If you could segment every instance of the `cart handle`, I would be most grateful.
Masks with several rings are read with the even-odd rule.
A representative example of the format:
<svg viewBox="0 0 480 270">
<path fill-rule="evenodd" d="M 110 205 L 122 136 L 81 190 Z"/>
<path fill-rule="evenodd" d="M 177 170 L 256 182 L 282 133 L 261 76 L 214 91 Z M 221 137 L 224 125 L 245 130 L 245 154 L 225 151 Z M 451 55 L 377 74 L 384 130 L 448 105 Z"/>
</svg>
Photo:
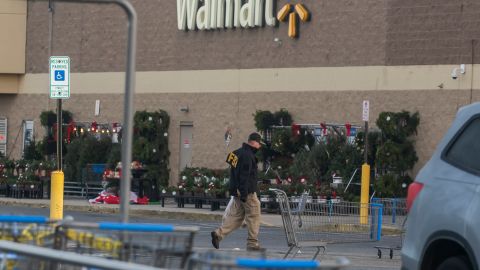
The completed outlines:
<svg viewBox="0 0 480 270">
<path fill-rule="evenodd" d="M 97 223 L 100 230 L 109 230 L 132 231 L 155 232 L 195 232 L 199 231 L 199 228 L 195 226 L 176 226 L 169 224 L 152 224 L 142 223 L 136 224 L 126 223 L 104 222 Z"/>
<path fill-rule="evenodd" d="M 0 222 L 10 222 L 29 223 L 47 223 L 49 219 L 43 216 L 23 216 L 5 215 L 0 215 Z"/>
<path fill-rule="evenodd" d="M 240 258 L 236 260 L 236 264 L 239 266 L 253 268 L 274 268 L 278 269 L 285 268 L 317 268 L 320 266 L 320 262 L 316 261 L 308 260 L 296 260 L 294 261 L 273 259 L 256 259 Z"/>
</svg>

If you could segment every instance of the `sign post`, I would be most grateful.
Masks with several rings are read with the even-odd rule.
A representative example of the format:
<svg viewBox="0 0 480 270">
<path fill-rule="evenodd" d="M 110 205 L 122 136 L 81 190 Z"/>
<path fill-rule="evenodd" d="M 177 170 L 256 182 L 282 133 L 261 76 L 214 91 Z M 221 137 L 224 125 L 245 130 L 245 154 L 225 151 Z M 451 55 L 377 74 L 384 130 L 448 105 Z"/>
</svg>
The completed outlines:
<svg viewBox="0 0 480 270">
<path fill-rule="evenodd" d="M 62 99 L 66 99 L 70 98 L 70 58 L 67 56 L 50 56 L 50 99 L 57 99 L 57 170 L 62 171 L 62 114 Z"/>
<path fill-rule="evenodd" d="M 361 224 L 368 224 L 368 207 L 369 197 L 370 175 L 370 167 L 368 164 L 368 132 L 369 110 L 369 101 L 364 99 L 363 104 L 363 108 L 362 119 L 365 123 L 364 142 L 364 164 L 362 165 L 361 186 L 361 198 L 360 221 Z"/>
<path fill-rule="evenodd" d="M 134 105 L 135 75 L 136 65 L 135 67 L 136 51 L 137 21 L 137 15 L 135 9 L 128 0 L 56 0 L 55 2 L 97 3 L 100 4 L 116 4 L 121 7 L 127 16 L 128 21 L 127 50 L 125 85 L 124 112 L 124 120 L 122 146 L 121 160 L 122 164 L 121 187 L 120 186 L 121 198 L 120 212 L 124 223 L 128 222 L 129 214 L 130 177 L 131 175 L 130 166 L 132 153 L 133 119 L 134 114 L 133 109 Z"/>
<path fill-rule="evenodd" d="M 55 219 L 63 219 L 63 204 L 64 182 L 64 175 L 62 169 L 62 121 L 62 99 L 68 99 L 70 96 L 70 58 L 67 56 L 50 56 L 50 99 L 57 99 L 57 170 L 52 173 L 51 186 L 51 197 L 50 218 Z"/>
<path fill-rule="evenodd" d="M 369 111 L 369 102 L 368 100 L 364 100 L 363 103 L 363 108 L 362 119 L 365 123 L 364 142 L 364 163 L 367 164 L 368 164 L 368 131 Z"/>
</svg>

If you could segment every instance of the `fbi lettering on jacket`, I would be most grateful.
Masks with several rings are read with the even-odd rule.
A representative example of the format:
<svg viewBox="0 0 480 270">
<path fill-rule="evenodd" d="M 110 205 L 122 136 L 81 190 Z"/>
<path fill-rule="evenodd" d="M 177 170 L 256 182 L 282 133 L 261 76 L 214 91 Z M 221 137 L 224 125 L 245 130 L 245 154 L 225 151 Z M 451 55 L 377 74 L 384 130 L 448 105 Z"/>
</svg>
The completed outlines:
<svg viewBox="0 0 480 270">
<path fill-rule="evenodd" d="M 232 167 L 236 168 L 238 163 L 238 159 L 237 154 L 236 156 L 234 152 L 232 152 L 228 154 L 226 162 L 232 166 Z"/>
</svg>

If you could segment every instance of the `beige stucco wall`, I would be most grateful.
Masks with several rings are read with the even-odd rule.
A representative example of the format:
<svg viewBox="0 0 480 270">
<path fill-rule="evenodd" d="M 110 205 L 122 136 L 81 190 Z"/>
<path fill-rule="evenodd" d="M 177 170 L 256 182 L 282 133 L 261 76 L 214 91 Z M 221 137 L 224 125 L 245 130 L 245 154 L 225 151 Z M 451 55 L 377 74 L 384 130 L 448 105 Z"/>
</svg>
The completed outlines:
<svg viewBox="0 0 480 270">
<path fill-rule="evenodd" d="M 191 143 L 193 154 L 192 166 L 200 166 L 223 169 L 225 154 L 238 146 L 254 128 L 253 113 L 257 110 L 269 110 L 274 111 L 284 108 L 291 112 L 297 123 L 317 123 L 324 122 L 361 124 L 362 100 L 370 100 L 372 125 L 381 111 L 419 111 L 421 120 L 416 140 L 416 147 L 419 158 L 414 174 L 428 159 L 451 122 L 459 106 L 480 100 L 480 91 L 470 89 L 480 89 L 478 80 L 472 80 L 472 73 L 478 78 L 478 67 L 467 66 L 467 72 L 456 80 L 450 79 L 450 72 L 456 65 L 436 66 L 360 67 L 284 69 L 226 70 L 147 72 L 137 72 L 135 110 L 154 111 L 160 109 L 166 110 L 172 118 L 169 134 L 171 181 L 178 180 L 180 142 L 180 122 L 193 121 L 193 139 Z M 123 73 L 72 73 L 72 97 L 64 102 L 64 108 L 72 112 L 76 121 L 122 122 L 124 79 Z M 35 119 L 36 138 L 43 136 L 38 117 L 42 110 L 55 110 L 55 102 L 48 99 L 48 74 L 27 74 L 20 81 L 20 94 L 4 96 L 0 100 L 0 115 L 9 115 L 9 134 L 8 151 L 19 157 L 22 139 L 15 141 L 22 120 Z M 228 148 L 224 142 L 224 134 L 227 127 L 232 128 L 233 139 Z M 101 100 L 100 116 L 94 116 L 95 100 Z M 179 108 L 189 106 L 189 113 L 180 112 Z"/>
<path fill-rule="evenodd" d="M 20 73 L 21 74 L 25 73 L 25 50 L 26 44 L 27 4 L 27 0 L 2 0 L 0 4 L 0 74 Z M 4 91 L 0 88 L 0 93 L 9 93 Z"/>
<path fill-rule="evenodd" d="M 460 65 L 423 65 L 419 66 L 365 66 L 331 67 L 289 68 L 223 70 L 175 71 L 166 71 L 136 72 L 136 93 L 169 93 L 254 92 L 260 91 L 275 92 L 302 91 L 334 91 L 357 90 L 363 91 L 390 90 L 461 89 L 465 90 L 480 88 L 480 69 L 480 65 L 467 65 L 465 74 L 459 74 L 458 79 L 454 81 L 451 77 L 452 70 Z M 80 94 L 103 93 L 124 93 L 124 72 L 98 72 L 96 73 L 71 73 L 71 92 Z M 20 80 L 20 93 L 45 93 L 49 83 L 48 74 L 40 73 L 38 74 L 28 74 Z"/>
</svg>

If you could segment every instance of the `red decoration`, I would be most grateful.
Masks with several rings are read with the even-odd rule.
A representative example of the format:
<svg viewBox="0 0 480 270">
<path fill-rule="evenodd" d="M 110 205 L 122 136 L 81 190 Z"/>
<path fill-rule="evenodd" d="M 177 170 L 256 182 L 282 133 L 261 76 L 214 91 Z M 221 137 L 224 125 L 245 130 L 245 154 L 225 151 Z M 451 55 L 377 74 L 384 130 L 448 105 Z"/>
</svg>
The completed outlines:
<svg viewBox="0 0 480 270">
<path fill-rule="evenodd" d="M 96 121 L 95 121 L 93 122 L 92 122 L 91 126 L 91 130 L 92 132 L 96 132 L 98 129 L 98 125 Z"/>
<path fill-rule="evenodd" d="M 281 179 L 277 177 L 276 179 L 276 183 L 277 185 L 282 184 L 282 180 Z"/>
<path fill-rule="evenodd" d="M 322 133 L 324 136 L 327 135 L 327 127 L 325 123 L 320 123 L 320 125 L 322 129 Z"/>
<path fill-rule="evenodd" d="M 136 203 L 138 204 L 145 205 L 149 204 L 149 198 L 147 196 L 143 196 L 145 197 L 139 198 L 141 197 L 137 198 L 137 202 Z"/>
<path fill-rule="evenodd" d="M 75 127 L 75 123 L 72 121 L 71 120 L 67 128 L 67 143 L 70 143 L 71 141 L 71 135 L 74 131 Z"/>
<path fill-rule="evenodd" d="M 292 133 L 293 137 L 298 137 L 300 134 L 300 130 L 301 126 L 297 124 L 292 124 L 291 129 L 292 129 Z"/>
<path fill-rule="evenodd" d="M 346 131 L 346 135 L 347 137 L 350 136 L 351 132 L 351 124 L 347 123 L 345 125 Z"/>
<path fill-rule="evenodd" d="M 112 132 L 117 133 L 118 132 L 119 124 L 115 122 L 113 123 L 112 124 Z"/>
<path fill-rule="evenodd" d="M 110 204 L 120 204 L 120 198 L 118 196 L 112 195 L 108 195 L 110 196 L 106 196 L 103 201 L 105 202 L 103 203 Z"/>
<path fill-rule="evenodd" d="M 114 171 L 110 169 L 106 169 L 103 174 L 104 177 L 107 178 L 113 178 L 115 175 Z"/>
</svg>

